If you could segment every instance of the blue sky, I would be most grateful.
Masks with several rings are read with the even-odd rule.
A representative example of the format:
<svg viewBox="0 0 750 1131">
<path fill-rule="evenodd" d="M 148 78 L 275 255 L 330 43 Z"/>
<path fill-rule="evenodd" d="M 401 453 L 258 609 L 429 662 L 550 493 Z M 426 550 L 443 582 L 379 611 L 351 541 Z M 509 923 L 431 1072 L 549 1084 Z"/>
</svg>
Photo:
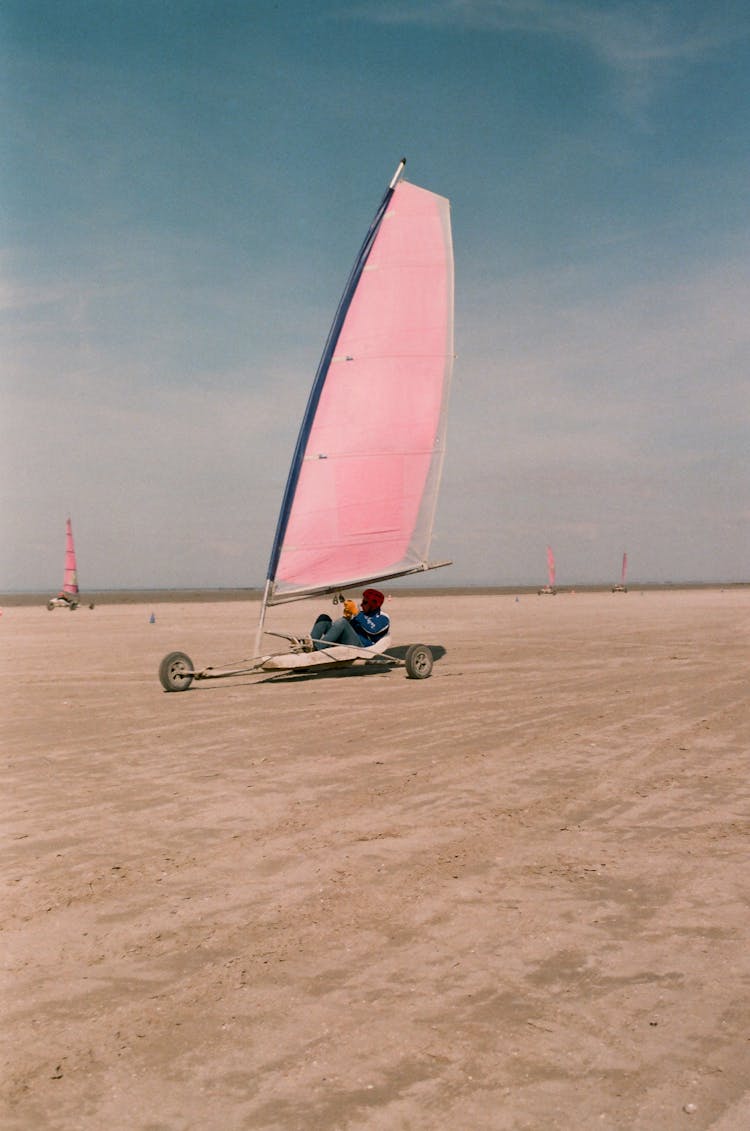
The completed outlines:
<svg viewBox="0 0 750 1131">
<path fill-rule="evenodd" d="M 622 551 L 628 549 L 631 580 L 747 580 L 750 573 L 749 385 L 750 353 L 750 10 L 744 2 L 570 2 L 563 0 L 415 0 L 287 2 L 204 0 L 4 0 L 0 3 L 2 354 L 0 590 L 60 587 L 66 515 L 72 515 L 83 588 L 262 585 L 294 439 L 331 318 L 362 236 L 401 155 L 408 156 L 407 178 L 452 199 L 456 266 L 456 350 L 448 451 L 432 552 L 456 565 L 433 576 L 435 584 L 535 584 L 546 579 L 545 545 L 554 546 L 560 585 L 617 580 Z"/>
</svg>

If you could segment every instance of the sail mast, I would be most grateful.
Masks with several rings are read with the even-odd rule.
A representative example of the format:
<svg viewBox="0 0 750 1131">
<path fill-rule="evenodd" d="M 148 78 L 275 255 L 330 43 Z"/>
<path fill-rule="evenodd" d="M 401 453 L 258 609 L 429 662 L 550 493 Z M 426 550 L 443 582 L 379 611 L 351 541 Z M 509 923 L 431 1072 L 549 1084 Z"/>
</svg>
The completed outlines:
<svg viewBox="0 0 750 1131">
<path fill-rule="evenodd" d="M 262 632 L 265 616 L 288 523 L 305 449 L 330 363 L 358 282 L 361 276 L 389 203 L 404 171 L 406 160 L 405 156 L 399 163 L 372 221 L 351 271 L 329 332 L 311 390 L 291 463 L 271 552 L 259 617 L 258 638 Z"/>
<path fill-rule="evenodd" d="M 270 555 L 260 614 L 260 630 L 268 606 L 437 568 L 428 558 L 445 448 L 448 393 L 453 361 L 453 258 L 449 200 L 401 179 L 406 161 L 402 159 L 390 181 L 352 267 L 328 335 L 299 430 Z"/>
<path fill-rule="evenodd" d="M 350 274 L 329 332 L 308 401 L 296 445 L 284 495 L 268 568 L 267 579 L 273 582 L 290 513 L 307 441 L 329 367 L 345 318 L 387 208 L 406 163 L 405 157 L 400 163 L 377 210 Z"/>
</svg>

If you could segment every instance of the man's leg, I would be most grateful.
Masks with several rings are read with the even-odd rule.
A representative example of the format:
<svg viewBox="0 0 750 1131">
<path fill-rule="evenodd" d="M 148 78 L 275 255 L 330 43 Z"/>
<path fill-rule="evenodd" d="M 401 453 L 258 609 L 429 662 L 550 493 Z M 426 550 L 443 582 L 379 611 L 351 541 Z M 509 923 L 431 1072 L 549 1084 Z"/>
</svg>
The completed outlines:
<svg viewBox="0 0 750 1131">
<path fill-rule="evenodd" d="M 329 624 L 326 629 L 322 624 L 322 618 L 319 618 L 314 627 L 311 635 L 317 648 L 324 647 L 337 643 L 362 647 L 362 642 L 347 618 L 341 618 Z M 323 627 L 323 631 L 318 630 Z"/>
</svg>

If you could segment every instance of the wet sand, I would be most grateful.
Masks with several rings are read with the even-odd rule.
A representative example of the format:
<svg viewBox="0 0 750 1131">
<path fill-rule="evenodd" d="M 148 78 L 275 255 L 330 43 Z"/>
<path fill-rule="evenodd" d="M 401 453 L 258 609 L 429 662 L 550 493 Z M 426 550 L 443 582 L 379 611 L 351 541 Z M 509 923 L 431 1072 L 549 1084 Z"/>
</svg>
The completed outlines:
<svg viewBox="0 0 750 1131">
<path fill-rule="evenodd" d="M 430 680 L 406 680 L 403 671 L 343 671 L 324 676 L 240 677 L 166 695 L 155 677 L 163 653 L 184 648 L 200 666 L 246 657 L 253 650 L 256 602 L 116 604 L 49 613 L 42 606 L 6 607 L 0 622 L 4 671 L 4 1055 L 2 1128 L 156 1131 L 472 1129 L 740 1130 L 750 1126 L 750 870 L 748 866 L 750 589 L 615 593 L 393 597 L 394 642 L 435 644 L 440 655 Z M 307 629 L 319 602 L 274 610 L 268 628 Z"/>
</svg>

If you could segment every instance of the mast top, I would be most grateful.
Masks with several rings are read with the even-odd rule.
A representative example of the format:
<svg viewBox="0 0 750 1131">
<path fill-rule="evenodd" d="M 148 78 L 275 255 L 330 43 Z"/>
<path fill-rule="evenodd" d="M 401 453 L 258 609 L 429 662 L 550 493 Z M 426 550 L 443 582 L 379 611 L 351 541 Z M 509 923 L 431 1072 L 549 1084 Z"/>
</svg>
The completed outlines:
<svg viewBox="0 0 750 1131">
<path fill-rule="evenodd" d="M 403 173 L 406 163 L 406 157 L 403 157 L 400 162 L 389 185 L 390 190 L 395 188 Z"/>
</svg>

